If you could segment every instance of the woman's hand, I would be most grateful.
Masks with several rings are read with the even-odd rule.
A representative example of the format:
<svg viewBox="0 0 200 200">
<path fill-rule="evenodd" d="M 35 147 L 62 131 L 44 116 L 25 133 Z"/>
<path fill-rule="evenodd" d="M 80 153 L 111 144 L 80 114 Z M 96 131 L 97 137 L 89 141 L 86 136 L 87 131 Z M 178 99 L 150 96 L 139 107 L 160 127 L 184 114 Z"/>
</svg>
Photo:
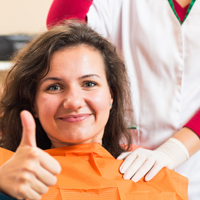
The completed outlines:
<svg viewBox="0 0 200 200">
<path fill-rule="evenodd" d="M 130 179 L 134 181 L 135 182 L 139 181 L 144 175 L 145 177 L 145 181 L 149 181 L 150 180 L 164 167 L 168 167 L 169 169 L 173 169 L 181 164 L 189 158 L 189 154 L 188 151 L 184 145 L 178 140 L 174 138 L 172 138 L 163 144 L 158 148 L 152 151 L 153 150 L 142 149 L 144 148 L 139 148 L 131 152 L 126 152 L 121 154 L 117 159 L 124 159 L 124 161 L 120 167 L 120 171 L 123 175 L 124 179 Z"/>
<path fill-rule="evenodd" d="M 5 163 L 0 167 L 0 192 L 4 193 L 18 199 L 40 199 L 42 194 L 46 193 L 48 191 L 48 187 L 54 185 L 57 180 L 56 175 L 60 173 L 61 169 L 60 165 L 55 159 L 45 152 L 37 147 L 36 143 L 35 134 L 35 123 L 33 118 L 31 114 L 27 111 L 21 111 L 21 119 L 23 128 L 22 139 L 20 144 L 17 150 L 13 156 Z"/>
</svg>

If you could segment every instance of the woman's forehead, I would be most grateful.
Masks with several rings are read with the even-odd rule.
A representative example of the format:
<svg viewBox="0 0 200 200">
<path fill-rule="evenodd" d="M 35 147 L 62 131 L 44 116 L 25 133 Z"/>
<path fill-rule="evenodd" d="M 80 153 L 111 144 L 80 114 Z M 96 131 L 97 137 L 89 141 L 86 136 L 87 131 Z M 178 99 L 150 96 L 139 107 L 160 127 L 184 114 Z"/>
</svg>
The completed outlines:
<svg viewBox="0 0 200 200">
<path fill-rule="evenodd" d="M 72 46 L 55 52 L 52 56 L 50 63 L 50 67 L 48 73 L 45 75 L 48 76 L 57 73 L 62 73 L 65 71 L 67 75 L 74 72 L 77 74 L 81 74 L 79 75 L 81 76 L 89 74 L 93 74 L 97 73 L 102 74 L 102 72 L 105 76 L 105 66 L 103 58 L 100 52 L 97 50 L 87 45 L 75 45 L 77 46 Z"/>
</svg>

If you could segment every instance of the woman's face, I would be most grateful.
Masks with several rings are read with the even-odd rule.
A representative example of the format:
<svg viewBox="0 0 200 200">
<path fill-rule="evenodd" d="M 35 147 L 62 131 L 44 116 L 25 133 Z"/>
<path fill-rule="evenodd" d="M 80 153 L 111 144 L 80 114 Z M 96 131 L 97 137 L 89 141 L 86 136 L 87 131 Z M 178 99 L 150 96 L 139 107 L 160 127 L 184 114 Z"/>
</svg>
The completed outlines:
<svg viewBox="0 0 200 200">
<path fill-rule="evenodd" d="M 79 46 L 67 48 L 61 51 L 55 52 L 52 57 L 50 65 L 50 70 L 48 73 L 39 83 L 36 95 L 35 108 L 35 117 L 39 118 L 41 124 L 52 143 L 52 148 L 62 147 L 75 144 L 90 143 L 96 142 L 101 144 L 105 126 L 109 117 L 109 113 L 112 105 L 113 99 L 107 82 L 106 77 L 103 59 L 99 52 L 86 45 L 79 45 Z"/>
</svg>

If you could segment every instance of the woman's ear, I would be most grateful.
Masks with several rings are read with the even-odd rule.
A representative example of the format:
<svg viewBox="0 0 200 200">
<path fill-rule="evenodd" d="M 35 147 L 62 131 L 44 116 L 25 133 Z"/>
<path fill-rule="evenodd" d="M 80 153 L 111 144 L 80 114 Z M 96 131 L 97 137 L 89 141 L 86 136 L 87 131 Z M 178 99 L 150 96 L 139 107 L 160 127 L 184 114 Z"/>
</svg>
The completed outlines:
<svg viewBox="0 0 200 200">
<path fill-rule="evenodd" d="M 32 109 L 34 117 L 37 118 L 38 118 L 37 112 L 35 107 L 35 105 Z"/>
<path fill-rule="evenodd" d="M 110 92 L 111 96 L 110 100 L 109 104 L 110 102 L 110 110 L 112 108 L 113 100 L 113 94 L 112 89 Z"/>
</svg>

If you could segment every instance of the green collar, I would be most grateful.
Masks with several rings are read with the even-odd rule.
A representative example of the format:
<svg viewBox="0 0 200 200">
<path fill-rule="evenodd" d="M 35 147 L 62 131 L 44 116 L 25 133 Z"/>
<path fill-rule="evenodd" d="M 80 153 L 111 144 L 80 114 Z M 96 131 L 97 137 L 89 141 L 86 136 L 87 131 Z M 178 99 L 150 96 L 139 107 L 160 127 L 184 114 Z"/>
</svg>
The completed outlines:
<svg viewBox="0 0 200 200">
<path fill-rule="evenodd" d="M 179 20 L 180 24 L 183 24 L 188 15 L 196 0 L 192 0 L 192 2 L 191 2 L 186 14 L 186 15 L 182 23 L 181 23 L 180 19 L 177 14 L 174 7 L 173 0 L 168 0 L 171 7 L 178 20 Z"/>
</svg>

